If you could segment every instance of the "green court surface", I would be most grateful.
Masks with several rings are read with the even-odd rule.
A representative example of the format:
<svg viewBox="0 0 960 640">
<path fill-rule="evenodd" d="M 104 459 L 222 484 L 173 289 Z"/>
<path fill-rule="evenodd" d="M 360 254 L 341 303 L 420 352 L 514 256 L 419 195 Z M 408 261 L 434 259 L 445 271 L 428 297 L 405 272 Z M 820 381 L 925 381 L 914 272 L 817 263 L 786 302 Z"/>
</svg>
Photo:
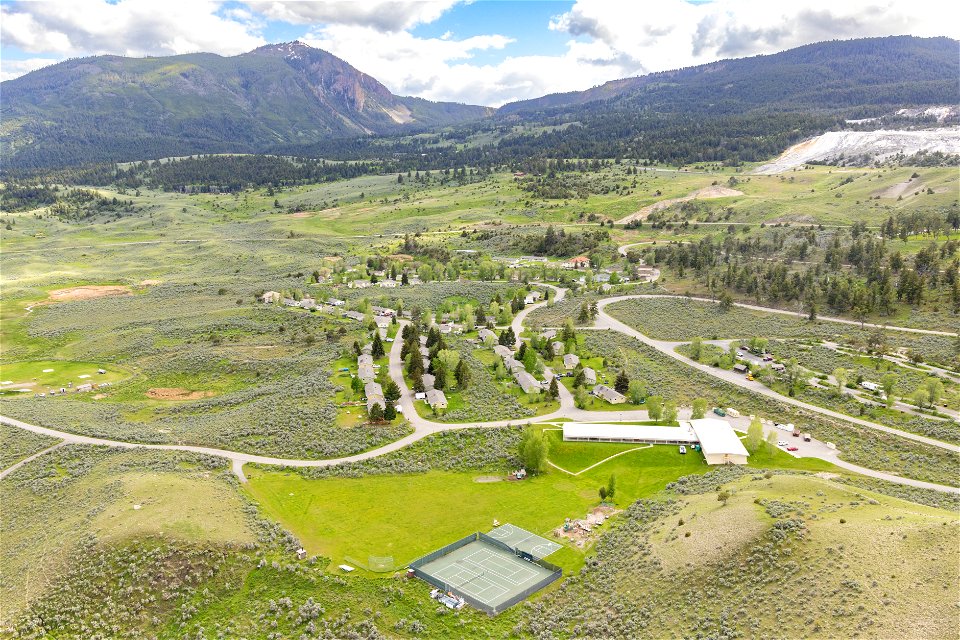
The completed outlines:
<svg viewBox="0 0 960 640">
<path fill-rule="evenodd" d="M 478 539 L 454 550 L 420 567 L 418 571 L 432 583 L 444 590 L 467 598 L 470 605 L 478 605 L 492 613 L 502 611 L 517 598 L 529 595 L 551 581 L 556 573 L 533 562 L 524 560 L 507 550 Z"/>
<path fill-rule="evenodd" d="M 544 558 L 561 548 L 561 545 L 511 524 L 507 523 L 490 531 L 487 535 L 503 543 L 517 551 L 523 552 L 539 559 Z"/>
</svg>

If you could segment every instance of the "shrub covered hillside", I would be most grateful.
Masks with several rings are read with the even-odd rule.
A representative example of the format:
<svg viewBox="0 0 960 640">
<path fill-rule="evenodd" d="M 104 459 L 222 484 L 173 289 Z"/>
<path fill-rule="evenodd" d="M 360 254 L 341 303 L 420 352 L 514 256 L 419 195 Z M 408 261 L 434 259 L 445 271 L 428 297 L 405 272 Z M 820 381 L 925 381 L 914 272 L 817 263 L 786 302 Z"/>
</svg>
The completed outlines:
<svg viewBox="0 0 960 640">
<path fill-rule="evenodd" d="M 957 592 L 955 569 L 958 559 L 958 533 L 955 514 L 841 486 L 820 478 L 765 474 L 724 482 L 724 473 L 715 472 L 673 485 L 674 497 L 666 501 L 639 501 L 628 509 L 621 524 L 604 538 L 584 572 L 535 605 L 522 630 L 536 637 L 621 638 L 851 637 L 904 638 L 904 620 L 910 620 L 910 638 L 948 638 L 958 623 L 956 607 L 942 607 L 944 595 Z"/>
</svg>

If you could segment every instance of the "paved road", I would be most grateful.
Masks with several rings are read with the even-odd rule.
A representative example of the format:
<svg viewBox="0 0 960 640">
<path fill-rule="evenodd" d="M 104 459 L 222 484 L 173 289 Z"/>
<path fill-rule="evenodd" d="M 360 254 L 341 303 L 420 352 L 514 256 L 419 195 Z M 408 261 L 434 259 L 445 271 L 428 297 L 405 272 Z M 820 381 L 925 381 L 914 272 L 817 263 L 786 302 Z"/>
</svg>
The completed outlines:
<svg viewBox="0 0 960 640">
<path fill-rule="evenodd" d="M 117 447 L 188 451 L 221 457 L 231 461 L 231 467 L 241 481 L 245 481 L 243 465 L 249 463 L 294 467 L 326 467 L 348 462 L 367 460 L 398 450 L 432 434 L 448 430 L 472 428 L 491 428 L 538 422 L 548 422 L 562 418 L 586 422 L 639 421 L 648 419 L 645 409 L 616 412 L 580 410 L 573 406 L 572 395 L 561 385 L 561 407 L 552 413 L 527 419 L 485 422 L 447 423 L 434 422 L 418 415 L 414 406 L 414 398 L 403 376 L 403 362 L 400 356 L 403 341 L 397 340 L 390 346 L 389 375 L 399 386 L 401 394 L 400 404 L 404 417 L 414 430 L 407 436 L 378 448 L 350 456 L 318 460 L 272 457 L 199 446 L 132 443 L 68 433 L 0 416 L 0 422 L 40 434 L 60 438 L 63 442 L 35 455 L 31 459 L 64 444 L 84 444 Z M 606 314 L 602 309 L 609 303 L 639 296 L 621 296 L 600 301 L 596 328 L 617 330 L 634 337 L 668 355 L 717 377 L 721 377 L 741 386 L 749 382 L 735 374 L 690 361 L 672 350 L 678 343 L 653 340 Z M 848 470 L 906 485 L 923 487 L 959 494 L 959 488 L 932 484 L 860 467 L 838 460 L 836 451 L 828 449 L 822 443 L 814 442 L 805 444 L 797 456 L 821 458 Z M 784 397 L 764 387 L 748 386 L 750 390 L 799 406 L 913 439 L 953 450 L 960 448 L 933 440 L 866 422 Z M 522 329 L 522 322 L 528 313 L 547 302 L 526 307 L 517 326 Z M 565 290 L 557 288 L 557 299 L 562 299 Z M 13 471 L 20 464 L 5 470 L 3 477 Z"/>
<path fill-rule="evenodd" d="M 764 396 L 834 418 L 853 423 L 954 452 L 960 452 L 960 446 L 942 442 L 934 439 L 882 425 L 803 402 L 780 394 L 757 381 L 749 381 L 743 376 L 735 372 L 710 366 L 690 360 L 675 351 L 676 346 L 682 343 L 653 339 L 612 317 L 604 311 L 607 305 L 626 300 L 650 296 L 639 294 L 601 299 L 598 303 L 598 315 L 594 326 L 599 329 L 607 329 L 616 331 L 632 337 L 673 358 L 710 375 Z"/>
</svg>

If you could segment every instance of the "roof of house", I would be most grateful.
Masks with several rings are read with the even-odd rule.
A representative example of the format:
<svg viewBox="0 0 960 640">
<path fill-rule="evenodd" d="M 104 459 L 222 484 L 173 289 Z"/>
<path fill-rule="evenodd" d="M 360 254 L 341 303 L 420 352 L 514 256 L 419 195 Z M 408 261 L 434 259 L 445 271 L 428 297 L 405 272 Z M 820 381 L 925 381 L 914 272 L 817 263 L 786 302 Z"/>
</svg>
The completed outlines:
<svg viewBox="0 0 960 640">
<path fill-rule="evenodd" d="M 621 399 L 625 400 L 625 396 L 613 389 L 604 385 L 596 385 L 593 389 L 593 393 L 607 400 L 616 399 Z"/>
<path fill-rule="evenodd" d="M 485 328 L 481 328 L 478 332 L 478 337 L 482 340 L 486 340 L 489 336 L 495 339 L 497 338 L 496 333 L 489 329 Z"/>
<path fill-rule="evenodd" d="M 714 418 L 704 418 L 687 421 L 699 441 L 704 454 L 724 454 L 748 456 L 750 455 L 728 421 Z"/>
<path fill-rule="evenodd" d="M 369 397 L 374 396 L 383 396 L 383 392 L 382 388 L 380 384 L 375 382 L 367 382 L 364 387 L 365 396 L 369 398 Z"/>
<path fill-rule="evenodd" d="M 428 405 L 443 404 L 447 404 L 447 401 L 445 395 L 442 390 L 432 389 L 427 392 L 426 401 Z"/>
<path fill-rule="evenodd" d="M 595 370 L 590 367 L 584 367 L 583 370 L 585 377 L 588 379 L 596 380 L 596 374 Z"/>
<path fill-rule="evenodd" d="M 514 375 L 516 382 L 522 388 L 524 392 L 529 393 L 533 391 L 541 391 L 541 384 L 528 372 L 524 370 L 517 370 Z"/>
<path fill-rule="evenodd" d="M 429 390 L 434 388 L 435 382 L 435 376 L 432 374 L 428 374 L 426 373 L 422 375 L 422 379 L 425 389 Z"/>
<path fill-rule="evenodd" d="M 372 366 L 373 364 L 373 358 L 371 354 L 362 354 L 357 358 L 358 365 L 362 365 L 366 364 Z"/>
<path fill-rule="evenodd" d="M 507 346 L 498 344 L 494 348 L 494 352 L 499 356 L 503 358 L 508 357 L 512 357 L 513 351 Z"/>
<path fill-rule="evenodd" d="M 563 356 L 563 360 L 565 365 L 572 365 L 574 366 L 580 362 L 579 357 L 575 354 L 567 354 Z"/>
</svg>

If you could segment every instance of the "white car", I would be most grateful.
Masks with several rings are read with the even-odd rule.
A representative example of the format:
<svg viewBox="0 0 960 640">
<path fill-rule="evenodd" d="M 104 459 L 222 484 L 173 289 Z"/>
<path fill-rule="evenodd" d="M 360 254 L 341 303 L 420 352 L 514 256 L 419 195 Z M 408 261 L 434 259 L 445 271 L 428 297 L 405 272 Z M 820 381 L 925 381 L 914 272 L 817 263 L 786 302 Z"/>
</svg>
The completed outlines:
<svg viewBox="0 0 960 640">
<path fill-rule="evenodd" d="M 682 454 L 686 454 L 687 451 L 685 446 L 681 445 L 680 447 L 679 445 L 679 453 Z"/>
<path fill-rule="evenodd" d="M 778 446 L 782 447 L 786 447 L 788 443 L 786 441 L 782 441 L 782 440 L 778 442 Z"/>
</svg>

